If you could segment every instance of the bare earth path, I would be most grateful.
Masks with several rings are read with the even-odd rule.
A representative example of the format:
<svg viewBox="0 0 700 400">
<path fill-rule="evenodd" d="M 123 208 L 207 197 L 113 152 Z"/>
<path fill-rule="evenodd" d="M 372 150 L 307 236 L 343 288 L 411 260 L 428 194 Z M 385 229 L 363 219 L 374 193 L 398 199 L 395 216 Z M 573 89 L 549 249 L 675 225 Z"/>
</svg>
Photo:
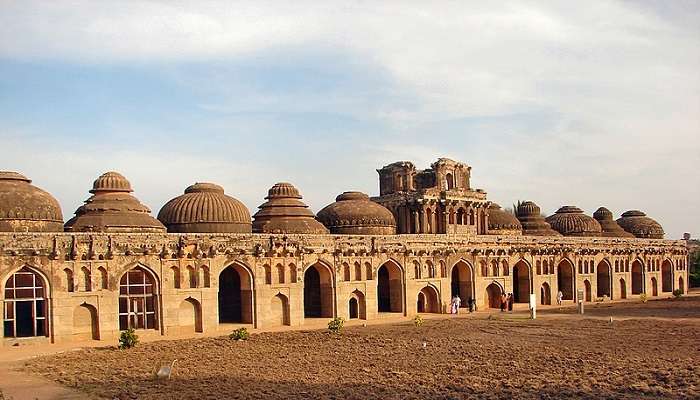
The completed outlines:
<svg viewBox="0 0 700 400">
<path fill-rule="evenodd" d="M 236 342 L 224 337 L 143 343 L 133 350 L 121 351 L 110 348 L 91 348 L 32 359 L 24 363 L 24 369 L 93 396 L 124 399 L 317 398 L 341 399 L 348 398 L 422 398 L 455 399 L 474 397 L 487 398 L 621 398 L 629 399 L 700 398 L 700 334 L 700 297 L 690 297 L 679 300 L 663 300 L 587 307 L 587 316 L 571 315 L 569 309 L 549 309 L 533 321 L 520 314 L 451 318 L 428 319 L 420 329 L 409 323 L 349 327 L 339 336 L 321 331 L 262 333 L 253 335 L 247 342 Z M 154 369 L 177 358 L 173 379 L 169 381 L 154 380 Z"/>
</svg>

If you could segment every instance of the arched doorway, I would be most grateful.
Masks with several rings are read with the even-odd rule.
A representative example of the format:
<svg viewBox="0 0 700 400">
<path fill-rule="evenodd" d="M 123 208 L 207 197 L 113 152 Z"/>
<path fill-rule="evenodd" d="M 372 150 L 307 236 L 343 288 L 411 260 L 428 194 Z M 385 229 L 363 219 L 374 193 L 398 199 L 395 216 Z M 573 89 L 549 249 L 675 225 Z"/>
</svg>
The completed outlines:
<svg viewBox="0 0 700 400">
<path fill-rule="evenodd" d="M 487 304 L 489 308 L 500 308 L 501 302 L 501 297 L 503 293 L 502 287 L 494 282 L 487 286 L 485 293 L 486 295 L 485 303 Z"/>
<path fill-rule="evenodd" d="M 574 267 L 572 263 L 568 260 L 564 258 L 559 264 L 557 268 L 557 282 L 559 291 L 561 291 L 563 295 L 563 300 L 574 300 Z"/>
<path fill-rule="evenodd" d="M 513 283 L 513 294 L 514 302 L 519 303 L 529 303 L 530 287 L 530 280 L 529 267 L 522 259 L 515 264 L 512 271 Z"/>
<path fill-rule="evenodd" d="M 662 292 L 672 292 L 673 275 L 671 262 L 669 260 L 665 260 L 662 265 L 661 270 Z"/>
<path fill-rule="evenodd" d="M 270 326 L 275 326 L 290 325 L 289 312 L 289 304 L 288 300 L 286 296 L 280 293 L 272 297 L 270 307 L 270 314 L 268 320 Z"/>
<path fill-rule="evenodd" d="M 435 288 L 431 286 L 426 286 L 418 293 L 417 306 L 417 311 L 420 313 L 440 313 L 440 309 L 439 296 Z"/>
<path fill-rule="evenodd" d="M 460 260 L 453 266 L 451 276 L 451 297 L 458 296 L 461 300 L 461 307 L 463 308 L 468 307 L 468 300 L 474 296 L 473 290 L 473 269 L 469 264 L 462 260 Z"/>
<path fill-rule="evenodd" d="M 351 297 L 349 301 L 349 314 L 351 319 L 366 319 L 366 306 L 365 297 L 363 293 L 358 290 L 352 291 Z"/>
<path fill-rule="evenodd" d="M 551 289 L 548 283 L 544 282 L 541 287 L 540 294 L 540 299 L 541 305 L 551 305 Z"/>
<path fill-rule="evenodd" d="M 678 284 L 678 289 L 682 295 L 683 294 L 685 293 L 684 281 L 682 277 L 679 277 L 679 282 L 678 280 L 679 286 Z"/>
<path fill-rule="evenodd" d="M 388 261 L 381 266 L 377 272 L 377 280 L 378 312 L 393 312 L 397 313 L 403 311 L 403 302 L 402 273 L 400 267 L 392 261 Z"/>
<path fill-rule="evenodd" d="M 119 285 L 120 290 L 119 295 L 119 330 L 125 330 L 130 328 L 137 329 L 158 329 L 158 317 L 157 284 L 152 274 L 143 267 L 137 266 L 128 271 L 121 277 Z"/>
<path fill-rule="evenodd" d="M 592 296 L 591 289 L 591 284 L 588 280 L 584 280 L 584 296 L 585 302 L 590 302 L 592 301 L 591 294 Z"/>
<path fill-rule="evenodd" d="M 631 270 L 632 288 L 632 294 L 635 295 L 643 293 L 643 279 L 644 281 L 643 270 L 644 268 L 639 260 L 635 260 L 632 264 Z"/>
<path fill-rule="evenodd" d="M 48 311 L 47 299 L 48 295 L 48 289 L 43 277 L 26 266 L 10 276 L 5 283 L 4 298 L 4 337 L 8 338 L 17 337 L 33 337 L 48 336 L 48 323 L 47 319 Z"/>
<path fill-rule="evenodd" d="M 651 280 L 652 292 L 652 296 L 658 296 L 658 288 L 657 281 L 656 277 L 652 277 Z"/>
<path fill-rule="evenodd" d="M 317 262 L 306 269 L 304 276 L 304 318 L 333 318 L 333 293 L 332 276 L 330 270 L 323 264 Z"/>
<path fill-rule="evenodd" d="M 446 177 L 447 190 L 452 190 L 454 187 L 454 178 L 452 174 L 447 172 Z"/>
<path fill-rule="evenodd" d="M 178 314 L 179 326 L 182 333 L 192 333 L 194 332 L 201 333 L 202 331 L 201 304 L 195 299 L 190 297 L 182 301 L 179 307 Z"/>
<path fill-rule="evenodd" d="M 73 314 L 73 340 L 100 340 L 99 331 L 98 314 L 96 308 L 90 304 L 84 303 L 75 308 Z"/>
<path fill-rule="evenodd" d="M 597 292 L 597 297 L 601 298 L 605 296 L 611 299 L 611 265 L 605 261 L 602 261 L 598 264 L 596 274 L 597 287 L 596 294 Z"/>
<path fill-rule="evenodd" d="M 627 298 L 626 293 L 626 284 L 625 280 L 621 278 L 619 282 L 620 286 L 620 297 L 621 299 L 625 299 Z"/>
<path fill-rule="evenodd" d="M 230 265 L 221 272 L 219 276 L 218 306 L 219 316 L 219 323 L 253 323 L 253 288 L 252 275 L 244 266 L 235 263 Z"/>
</svg>

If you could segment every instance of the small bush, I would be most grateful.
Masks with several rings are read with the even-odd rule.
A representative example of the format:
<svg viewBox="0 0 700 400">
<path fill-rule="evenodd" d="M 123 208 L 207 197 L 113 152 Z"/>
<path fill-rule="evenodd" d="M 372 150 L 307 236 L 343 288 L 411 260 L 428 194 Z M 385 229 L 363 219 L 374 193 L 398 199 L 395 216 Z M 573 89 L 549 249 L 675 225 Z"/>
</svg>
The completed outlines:
<svg viewBox="0 0 700 400">
<path fill-rule="evenodd" d="M 413 320 L 413 322 L 416 327 L 420 327 L 422 326 L 424 322 L 423 318 L 419 315 L 416 315 Z"/>
<path fill-rule="evenodd" d="M 243 340 L 247 340 L 249 337 L 249 333 L 245 327 L 243 327 L 233 331 L 229 336 L 230 339 L 236 340 L 238 341 Z"/>
<path fill-rule="evenodd" d="M 337 317 L 333 319 L 328 323 L 328 330 L 332 333 L 339 334 L 343 328 L 344 320 L 342 317 Z"/>
<path fill-rule="evenodd" d="M 132 348 L 137 345 L 139 340 L 138 336 L 133 328 L 130 328 L 125 331 L 121 332 L 119 340 L 119 349 L 123 350 Z"/>
<path fill-rule="evenodd" d="M 674 289 L 672 293 L 675 298 L 680 298 L 683 294 L 682 290 L 678 289 Z"/>
<path fill-rule="evenodd" d="M 644 293 L 640 294 L 640 297 L 639 297 L 642 302 L 642 303 L 646 303 L 648 301 L 648 297 L 647 297 L 646 293 Z"/>
</svg>

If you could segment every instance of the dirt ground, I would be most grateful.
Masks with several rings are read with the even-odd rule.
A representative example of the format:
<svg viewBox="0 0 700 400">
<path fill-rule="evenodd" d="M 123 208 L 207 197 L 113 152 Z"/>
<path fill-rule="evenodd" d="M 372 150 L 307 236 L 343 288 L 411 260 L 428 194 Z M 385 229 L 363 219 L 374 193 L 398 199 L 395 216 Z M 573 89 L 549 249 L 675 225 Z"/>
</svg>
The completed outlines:
<svg viewBox="0 0 700 400">
<path fill-rule="evenodd" d="M 618 398 L 623 399 L 700 398 L 700 296 L 681 299 L 589 306 L 586 316 L 571 315 L 571 309 L 552 309 L 540 313 L 537 320 L 531 321 L 523 314 L 480 314 L 468 317 L 427 319 L 421 328 L 409 323 L 347 327 L 339 336 L 320 331 L 264 333 L 252 335 L 248 341 L 236 342 L 225 337 L 144 343 L 131 350 L 120 351 L 113 348 L 85 349 L 29 360 L 24 369 L 95 396 L 113 399 L 190 399 L 323 398 L 327 399 L 410 398 L 451 399 L 474 398 Z M 153 377 L 157 368 L 177 358 L 171 381 L 159 381 Z"/>
</svg>

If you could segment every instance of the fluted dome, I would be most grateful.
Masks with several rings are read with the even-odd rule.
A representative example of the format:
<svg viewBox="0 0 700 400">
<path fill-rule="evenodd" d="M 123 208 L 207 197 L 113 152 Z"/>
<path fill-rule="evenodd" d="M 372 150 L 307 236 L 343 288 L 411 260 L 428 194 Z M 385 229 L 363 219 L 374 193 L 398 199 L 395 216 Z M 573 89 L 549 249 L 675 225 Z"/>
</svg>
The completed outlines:
<svg viewBox="0 0 700 400">
<path fill-rule="evenodd" d="M 31 184 L 31 180 L 19 173 L 7 171 L 0 171 L 0 231 L 5 232 L 63 232 L 63 218 L 61 208 L 57 200 L 49 193 Z"/>
<path fill-rule="evenodd" d="M 555 230 L 566 236 L 570 236 L 593 237 L 602 236 L 602 229 L 599 223 L 593 218 L 587 215 L 580 209 L 574 206 L 563 206 L 552 215 L 544 219 Z"/>
<path fill-rule="evenodd" d="M 613 215 L 611 211 L 604 207 L 600 207 L 593 215 L 593 216 L 598 222 L 601 226 L 602 230 L 602 236 L 607 237 L 613 237 L 632 238 L 635 236 L 630 233 L 625 231 L 617 222 L 613 220 Z"/>
<path fill-rule="evenodd" d="M 488 208 L 488 235 L 522 235 L 523 228 L 519 220 L 511 213 L 502 210 L 501 206 L 495 203 L 492 203 Z"/>
<path fill-rule="evenodd" d="M 623 213 L 622 216 L 616 222 L 626 231 L 638 238 L 663 239 L 664 235 L 664 231 L 661 225 L 650 217 L 647 217 L 645 213 L 637 210 L 633 210 Z"/>
<path fill-rule="evenodd" d="M 81 206 L 75 211 L 75 216 L 65 224 L 65 230 L 71 232 L 159 232 L 165 232 L 166 228 L 156 219 L 150 215 L 150 209 L 140 203 L 138 199 L 131 195 L 132 190 L 129 181 L 120 174 L 113 172 L 107 172 L 94 181 L 93 187 L 90 191 L 93 195 Z"/>
<path fill-rule="evenodd" d="M 300 200 L 302 197 L 297 189 L 292 185 L 288 183 L 276 183 L 268 192 L 267 201 L 259 206 L 259 210 L 253 217 L 253 221 L 252 228 L 254 233 L 278 233 L 301 234 L 325 234 L 329 233 L 325 226 L 315 219 L 314 213 L 309 210 L 307 205 Z"/>
<path fill-rule="evenodd" d="M 222 187 L 212 183 L 196 183 L 185 189 L 184 194 L 171 200 L 163 206 L 158 215 L 158 219 L 166 226 L 169 232 L 178 233 L 251 233 L 251 219 L 249 211 L 244 204 L 232 197 L 225 195 Z"/>
<path fill-rule="evenodd" d="M 541 214 L 541 208 L 531 201 L 526 201 L 524 202 L 518 202 L 516 209 L 516 216 L 522 225 L 523 235 L 538 236 L 561 236 L 561 234 L 555 230 L 551 228 L 550 224 L 546 222 L 544 218 Z"/>
<path fill-rule="evenodd" d="M 377 203 L 371 201 L 366 194 L 359 192 L 345 192 L 336 197 L 336 201 L 322 209 L 317 215 L 317 219 L 327 227 L 332 234 L 365 235 L 390 235 L 396 233 L 396 223 L 393 215 L 388 209 Z"/>
</svg>

